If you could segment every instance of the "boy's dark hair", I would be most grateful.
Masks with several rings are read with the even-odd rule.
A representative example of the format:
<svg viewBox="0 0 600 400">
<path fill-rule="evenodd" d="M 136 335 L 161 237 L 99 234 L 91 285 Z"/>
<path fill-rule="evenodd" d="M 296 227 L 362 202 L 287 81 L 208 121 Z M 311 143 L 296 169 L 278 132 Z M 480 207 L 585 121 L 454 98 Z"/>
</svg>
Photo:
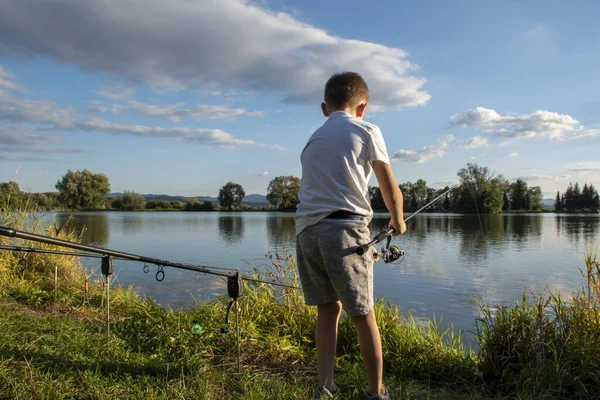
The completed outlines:
<svg viewBox="0 0 600 400">
<path fill-rule="evenodd" d="M 348 106 L 352 107 L 359 104 L 360 102 L 369 100 L 369 90 L 367 85 L 363 78 L 358 73 L 352 72 L 342 72 L 332 75 L 325 85 L 324 99 L 327 106 L 338 109 Z"/>
</svg>

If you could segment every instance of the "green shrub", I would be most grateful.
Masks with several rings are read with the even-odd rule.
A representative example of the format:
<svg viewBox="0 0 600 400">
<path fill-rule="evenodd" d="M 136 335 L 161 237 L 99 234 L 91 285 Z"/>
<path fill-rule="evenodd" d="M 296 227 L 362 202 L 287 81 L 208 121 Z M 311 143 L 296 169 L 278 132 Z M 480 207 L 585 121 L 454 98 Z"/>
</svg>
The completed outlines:
<svg viewBox="0 0 600 400">
<path fill-rule="evenodd" d="M 579 294 L 564 298 L 559 293 L 538 297 L 524 293 L 521 302 L 511 306 L 493 308 L 480 304 L 482 315 L 477 324 L 479 350 L 479 366 L 483 379 L 490 389 L 497 389 L 509 393 L 525 392 L 541 396 L 545 395 L 558 398 L 578 398 L 583 399 L 600 397 L 600 311 L 598 307 L 600 268 L 595 256 L 591 253 L 585 256 L 586 270 L 581 272 L 587 284 Z"/>
</svg>

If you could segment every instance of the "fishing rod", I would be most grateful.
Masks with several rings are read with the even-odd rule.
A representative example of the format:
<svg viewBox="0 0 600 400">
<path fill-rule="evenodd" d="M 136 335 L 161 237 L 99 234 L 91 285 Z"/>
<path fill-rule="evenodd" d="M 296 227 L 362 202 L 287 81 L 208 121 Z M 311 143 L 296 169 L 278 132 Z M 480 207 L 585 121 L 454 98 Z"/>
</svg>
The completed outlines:
<svg viewBox="0 0 600 400">
<path fill-rule="evenodd" d="M 97 254 L 90 254 L 75 252 L 70 252 L 54 250 L 36 248 L 16 246 L 12 246 L 0 245 L 0 250 L 19 252 L 33 253 L 50 254 L 60 255 L 67 256 L 75 256 L 91 258 L 103 258 L 104 256 Z"/>
<path fill-rule="evenodd" d="M 239 270 L 228 269 L 229 273 L 221 272 L 216 269 L 225 270 L 220 268 L 196 264 L 187 264 L 179 263 L 98 247 L 73 242 L 30 233 L 6 227 L 0 225 L 0 236 L 16 238 L 74 249 L 88 253 L 63 252 L 41 249 L 27 248 L 15 246 L 1 246 L 10 248 L 4 250 L 13 250 L 26 251 L 67 255 L 86 256 L 90 253 L 94 256 L 102 259 L 101 270 L 106 279 L 107 305 L 107 320 L 108 332 L 110 332 L 110 277 L 114 271 L 114 259 L 144 262 L 144 272 L 148 272 L 149 268 L 146 264 L 153 264 L 157 266 L 156 280 L 160 282 L 165 278 L 164 267 L 170 267 L 208 274 L 227 278 L 227 290 L 230 301 L 227 307 L 225 319 L 225 326 L 221 328 L 221 333 L 229 333 L 229 317 L 231 309 L 235 304 L 236 320 L 236 334 L 238 346 L 238 370 L 240 366 L 240 347 L 239 338 L 240 332 L 238 299 L 243 295 L 243 281 L 258 283 L 293 289 L 297 289 L 299 287 L 247 277 L 240 274 Z M 94 255 L 99 253 L 101 256 Z"/>
<path fill-rule="evenodd" d="M 234 277 L 239 273 L 231 269 L 223 269 L 215 267 L 197 264 L 189 264 L 177 263 L 169 261 L 104 248 L 92 246 L 30 233 L 6 227 L 0 226 L 0 235 L 15 238 L 44 243 L 103 255 L 103 257 L 109 256 L 114 259 L 137 261 L 156 265 L 160 267 L 170 267 L 230 278 Z M 263 283 L 281 287 L 297 289 L 297 287 L 289 285 L 252 278 L 240 276 L 242 280 L 258 283 Z M 53 252 L 55 251 L 40 249 L 32 249 L 37 252 Z M 71 253 L 66 255 L 88 256 L 88 254 L 78 253 Z M 233 271 L 231 273 L 216 271 L 217 269 Z M 58 252 L 59 255 L 64 252 Z"/>
<path fill-rule="evenodd" d="M 390 246 L 392 235 L 394 231 L 392 227 L 375 236 L 370 242 L 357 247 L 356 252 L 359 255 L 363 255 L 373 245 L 387 239 L 387 244 L 382 248 L 381 255 L 385 263 L 393 262 L 404 256 L 404 250 L 400 250 L 397 246 Z M 426 209 L 453 190 L 462 184 L 462 182 L 453 186 L 439 195 L 422 207 L 417 210 L 404 220 L 405 224 L 407 222 Z"/>
</svg>

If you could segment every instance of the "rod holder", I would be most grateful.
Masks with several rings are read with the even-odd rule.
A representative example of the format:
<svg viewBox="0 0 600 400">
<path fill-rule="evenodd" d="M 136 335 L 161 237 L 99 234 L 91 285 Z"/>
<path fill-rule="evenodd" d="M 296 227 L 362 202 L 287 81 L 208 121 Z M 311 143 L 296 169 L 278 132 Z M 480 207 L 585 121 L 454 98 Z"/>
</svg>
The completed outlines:
<svg viewBox="0 0 600 400">
<path fill-rule="evenodd" d="M 101 269 L 101 273 L 107 277 L 113 274 L 114 270 L 114 260 L 112 256 L 105 256 L 102 258 Z"/>
<path fill-rule="evenodd" d="M 105 276 L 105 281 L 107 300 L 107 334 L 110 334 L 110 277 L 114 272 L 114 261 L 112 256 L 108 255 L 102 258 L 101 269 L 102 274 Z"/>
</svg>

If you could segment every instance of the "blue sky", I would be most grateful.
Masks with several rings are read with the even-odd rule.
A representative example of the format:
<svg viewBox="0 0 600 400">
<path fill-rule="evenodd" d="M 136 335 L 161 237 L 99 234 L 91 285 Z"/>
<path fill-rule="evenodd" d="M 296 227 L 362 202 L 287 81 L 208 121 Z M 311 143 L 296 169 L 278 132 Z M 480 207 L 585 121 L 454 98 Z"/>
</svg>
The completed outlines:
<svg viewBox="0 0 600 400">
<path fill-rule="evenodd" d="M 325 1 L 151 0 L 55 1 L 7 0 L 0 5 L 0 181 L 16 180 L 26 191 L 53 191 L 55 182 L 70 169 L 107 174 L 113 191 L 215 196 L 226 181 L 240 182 L 248 193 L 265 193 L 270 180 L 279 175 L 300 175 L 299 154 L 310 135 L 323 121 L 319 106 L 325 81 L 334 71 L 351 70 L 362 74 L 371 88 L 371 100 L 366 119 L 381 126 L 398 182 L 422 178 L 437 188 L 456 180 L 456 172 L 468 162 L 484 165 L 510 179 L 525 178 L 530 185 L 540 185 L 547 198 L 576 180 L 600 186 L 600 33 L 600 8 L 595 1 L 375 1 Z"/>
</svg>

